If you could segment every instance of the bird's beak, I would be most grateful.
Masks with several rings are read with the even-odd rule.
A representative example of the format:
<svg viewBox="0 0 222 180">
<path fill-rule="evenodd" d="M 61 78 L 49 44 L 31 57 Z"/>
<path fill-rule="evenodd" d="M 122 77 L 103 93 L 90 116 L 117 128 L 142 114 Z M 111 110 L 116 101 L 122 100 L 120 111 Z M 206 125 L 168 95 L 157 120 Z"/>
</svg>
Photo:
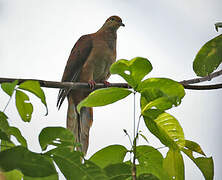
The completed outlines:
<svg viewBox="0 0 222 180">
<path fill-rule="evenodd" d="M 121 21 L 120 26 L 121 26 L 125 27 L 125 23 L 124 25 Z"/>
</svg>

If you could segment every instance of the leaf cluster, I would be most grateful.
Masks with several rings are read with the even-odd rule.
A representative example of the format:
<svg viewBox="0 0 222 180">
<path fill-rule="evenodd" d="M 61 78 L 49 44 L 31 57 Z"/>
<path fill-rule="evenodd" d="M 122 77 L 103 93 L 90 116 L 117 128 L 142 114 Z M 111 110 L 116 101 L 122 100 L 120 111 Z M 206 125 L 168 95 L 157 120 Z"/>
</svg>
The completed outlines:
<svg viewBox="0 0 222 180">
<path fill-rule="evenodd" d="M 138 180 L 162 180 L 173 179 L 184 180 L 184 162 L 182 153 L 189 157 L 200 170 L 206 180 L 212 180 L 214 172 L 213 157 L 207 157 L 198 143 L 186 139 L 182 127 L 177 119 L 166 111 L 180 105 L 185 95 L 184 87 L 174 80 L 166 78 L 145 78 L 152 70 L 152 65 L 148 59 L 140 57 L 136 57 L 129 61 L 124 59 L 118 61 L 111 66 L 110 72 L 121 76 L 132 88 L 132 90 L 121 88 L 106 88 L 93 91 L 87 98 L 80 102 L 77 108 L 79 112 L 82 107 L 89 107 L 102 106 L 110 104 L 120 100 L 132 94 L 139 93 L 141 114 L 148 130 L 159 139 L 161 143 L 169 149 L 165 158 L 159 150 L 149 145 L 136 145 L 139 135 L 147 141 L 149 139 L 138 131 L 136 135 L 133 139 L 132 148 L 128 149 L 121 145 L 111 145 L 98 151 L 86 161 L 82 153 L 74 150 L 81 144 L 76 143 L 72 132 L 65 128 L 61 127 L 47 127 L 42 130 L 39 135 L 39 143 L 42 149 L 42 153 L 31 152 L 28 148 L 27 142 L 18 128 L 10 126 L 7 115 L 4 113 L 7 105 L 3 111 L 0 111 L 0 169 L 6 178 L 12 180 L 19 180 L 23 178 L 25 180 L 54 180 L 58 179 L 58 173 L 55 167 L 56 165 L 67 179 L 90 180 L 132 180 L 132 167 L 136 166 L 136 176 Z M 33 94 L 40 99 L 46 108 L 48 114 L 46 99 L 43 91 L 37 81 L 27 81 L 18 85 L 18 80 L 11 83 L 1 83 L 2 90 L 10 96 L 8 104 L 15 93 L 16 106 L 21 119 L 25 122 L 30 122 L 33 111 L 33 106 L 28 96 L 27 92 Z M 197 54 L 193 64 L 193 69 L 198 76 L 204 76 L 208 75 L 216 69 L 222 61 L 222 36 L 220 35 L 205 44 Z M 132 159 L 126 160 L 127 153 L 131 153 L 139 163 L 132 162 Z M 215 26 L 217 30 L 222 26 L 219 22 Z M 200 154 L 200 157 L 194 157 L 194 153 Z M 17 143 L 12 140 L 12 136 L 16 139 Z M 128 135 L 126 130 L 123 131 Z"/>
</svg>

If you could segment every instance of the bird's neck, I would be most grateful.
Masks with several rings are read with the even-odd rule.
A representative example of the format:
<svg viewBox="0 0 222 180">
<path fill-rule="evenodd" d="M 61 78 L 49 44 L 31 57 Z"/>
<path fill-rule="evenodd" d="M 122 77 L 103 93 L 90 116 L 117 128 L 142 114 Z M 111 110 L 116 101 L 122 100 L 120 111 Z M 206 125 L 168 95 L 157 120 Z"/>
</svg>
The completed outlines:
<svg viewBox="0 0 222 180">
<path fill-rule="evenodd" d="M 117 37 L 117 35 L 116 30 L 112 29 L 104 28 L 103 27 L 96 32 L 101 35 L 104 39 L 110 41 L 110 40 L 114 40 L 115 41 Z"/>
</svg>

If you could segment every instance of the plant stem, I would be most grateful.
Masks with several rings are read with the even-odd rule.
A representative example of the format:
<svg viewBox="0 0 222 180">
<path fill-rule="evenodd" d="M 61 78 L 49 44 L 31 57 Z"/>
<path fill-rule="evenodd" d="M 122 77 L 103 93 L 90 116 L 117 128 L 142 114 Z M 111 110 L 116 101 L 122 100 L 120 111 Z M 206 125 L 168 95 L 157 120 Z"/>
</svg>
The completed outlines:
<svg viewBox="0 0 222 180">
<path fill-rule="evenodd" d="M 14 90 L 7 103 L 5 107 L 4 108 L 3 112 L 5 112 L 5 111 L 9 104 L 15 91 L 16 90 Z"/>
<path fill-rule="evenodd" d="M 136 139 L 134 139 L 133 152 L 133 159 L 132 172 L 132 176 L 133 180 L 136 180 Z"/>
<path fill-rule="evenodd" d="M 132 176 L 133 180 L 136 180 L 136 139 L 137 141 L 136 132 L 136 124 L 135 120 L 136 122 L 135 113 L 136 113 L 135 110 L 135 97 L 136 93 L 134 90 L 134 104 L 133 102 L 134 106 L 134 110 L 133 111 L 134 115 L 134 119 L 133 134 L 133 157 L 132 172 Z"/>
</svg>

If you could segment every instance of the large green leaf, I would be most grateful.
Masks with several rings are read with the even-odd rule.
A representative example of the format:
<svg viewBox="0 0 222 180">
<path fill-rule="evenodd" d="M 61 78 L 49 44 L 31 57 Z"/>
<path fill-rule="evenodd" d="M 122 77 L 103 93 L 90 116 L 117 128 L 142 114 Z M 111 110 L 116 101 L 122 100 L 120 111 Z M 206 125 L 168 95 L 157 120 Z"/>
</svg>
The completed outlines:
<svg viewBox="0 0 222 180">
<path fill-rule="evenodd" d="M 82 107 L 94 107 L 107 105 L 115 102 L 124 98 L 133 92 L 129 90 L 124 88 L 110 87 L 112 88 L 108 88 L 100 89 L 96 90 L 89 94 L 89 96 L 87 97 L 82 101 L 78 104 L 77 109 L 79 113 Z"/>
<path fill-rule="evenodd" d="M 67 179 L 68 179 L 89 180 L 87 179 L 96 180 L 106 180 L 107 178 L 105 174 L 100 167 L 99 167 L 92 162 L 86 160 L 84 165 L 81 162 L 82 157 L 80 152 L 76 151 L 71 151 L 70 148 L 57 148 L 50 151 L 50 152 L 53 159 L 61 171 L 66 178 Z"/>
<path fill-rule="evenodd" d="M 196 164 L 196 165 L 200 170 L 205 178 L 205 180 L 213 180 L 214 174 L 214 165 L 212 157 L 199 157 L 195 158 L 193 155 L 193 152 L 196 152 L 196 150 L 192 148 L 188 149 L 187 148 L 185 149 L 185 148 L 181 150 Z M 203 150 L 198 150 L 201 155 L 200 151 L 201 152 Z"/>
<path fill-rule="evenodd" d="M 16 90 L 16 106 L 20 116 L 21 117 L 23 121 L 28 122 L 31 120 L 32 115 L 33 111 L 33 107 L 31 103 L 29 101 L 29 97 L 23 92 L 19 90 Z"/>
<path fill-rule="evenodd" d="M 146 146 L 144 145 L 142 146 L 137 146 L 136 149 L 136 155 L 139 162 L 139 166 L 137 167 L 138 171 L 138 175 L 143 174 L 147 174 L 149 173 L 154 175 L 160 179 L 162 180 L 166 180 L 169 179 L 167 174 L 165 170 L 163 168 L 163 158 L 161 153 L 156 149 L 150 146 Z"/>
<path fill-rule="evenodd" d="M 18 80 L 13 81 L 15 82 L 10 83 L 6 82 L 8 83 L 2 83 L 1 86 L 2 90 L 10 96 L 12 96 L 13 93 L 17 84 L 18 84 Z"/>
<path fill-rule="evenodd" d="M 105 167 L 104 170 L 106 173 L 106 174 L 109 178 L 109 180 L 124 180 L 129 177 L 130 177 L 132 173 L 131 172 L 131 166 L 127 164 L 123 163 L 119 163 L 115 164 L 111 164 Z"/>
<path fill-rule="evenodd" d="M 70 148 L 74 148 L 74 144 L 75 140 L 72 132 L 69 130 L 65 128 L 61 127 L 46 127 L 41 131 L 39 135 L 39 139 L 40 145 L 43 151 L 47 149 L 48 145 L 63 146 L 69 146 Z"/>
<path fill-rule="evenodd" d="M 41 102 L 45 105 L 46 109 L 47 110 L 46 115 L 48 114 L 48 110 L 46 100 L 46 98 L 43 90 L 42 90 L 38 81 L 26 81 L 22 83 L 21 83 L 18 88 L 21 89 L 28 91 L 35 95 L 39 98 L 40 98 Z"/>
<path fill-rule="evenodd" d="M 43 177 L 52 175 L 57 174 L 57 173 L 53 164 L 51 160 L 43 155 L 29 151 L 29 150 L 22 146 L 16 146 L 16 147 L 8 149 L 4 151 L 0 152 L 0 160 L 1 158 L 0 164 L 0 168 L 4 171 L 10 171 L 14 169 L 17 169 L 21 171 L 24 175 L 24 176 L 37 177 Z"/>
<path fill-rule="evenodd" d="M 111 164 L 122 163 L 127 152 L 127 150 L 124 146 L 120 145 L 111 145 L 109 146 L 104 148 L 98 151 L 93 155 L 90 157 L 92 158 L 88 159 L 97 165 L 102 168 L 106 167 L 106 166 Z"/>
<path fill-rule="evenodd" d="M 167 171 L 171 179 L 180 180 L 184 180 L 184 163 L 183 158 L 179 150 L 178 149 L 174 149 L 170 148 L 165 159 L 164 158 L 163 165 L 164 169 Z"/>
<path fill-rule="evenodd" d="M 217 69 L 217 67 L 221 64 L 222 60 L 222 34 L 218 36 L 209 41 L 200 49 L 195 58 L 193 64 L 193 69 L 197 76 L 206 76 L 213 72 L 213 71 Z"/>
<path fill-rule="evenodd" d="M 184 97 L 185 93 L 183 86 L 177 82 L 173 80 L 165 78 L 150 78 L 145 80 L 139 85 L 138 90 L 141 94 L 141 98 L 143 102 L 141 102 L 141 106 L 142 112 L 146 111 L 146 110 L 155 108 L 156 109 L 165 110 L 170 109 L 173 105 L 177 106 L 181 103 L 181 99 Z"/>
<path fill-rule="evenodd" d="M 118 74 L 124 78 L 128 83 L 131 86 L 135 89 L 144 77 L 152 70 L 152 66 L 148 59 L 140 57 L 136 57 L 129 61 L 124 59 L 119 60 L 111 66 L 110 71 L 113 74 Z"/>
<path fill-rule="evenodd" d="M 176 118 L 175 118 L 171 115 L 167 113 L 162 113 L 161 111 L 153 109 L 148 110 L 150 111 L 145 111 L 143 115 L 144 119 L 146 125 L 150 131 L 152 133 L 165 145 L 169 147 L 176 148 L 181 147 L 179 148 L 183 148 L 185 146 L 185 142 L 183 130 Z"/>
</svg>

